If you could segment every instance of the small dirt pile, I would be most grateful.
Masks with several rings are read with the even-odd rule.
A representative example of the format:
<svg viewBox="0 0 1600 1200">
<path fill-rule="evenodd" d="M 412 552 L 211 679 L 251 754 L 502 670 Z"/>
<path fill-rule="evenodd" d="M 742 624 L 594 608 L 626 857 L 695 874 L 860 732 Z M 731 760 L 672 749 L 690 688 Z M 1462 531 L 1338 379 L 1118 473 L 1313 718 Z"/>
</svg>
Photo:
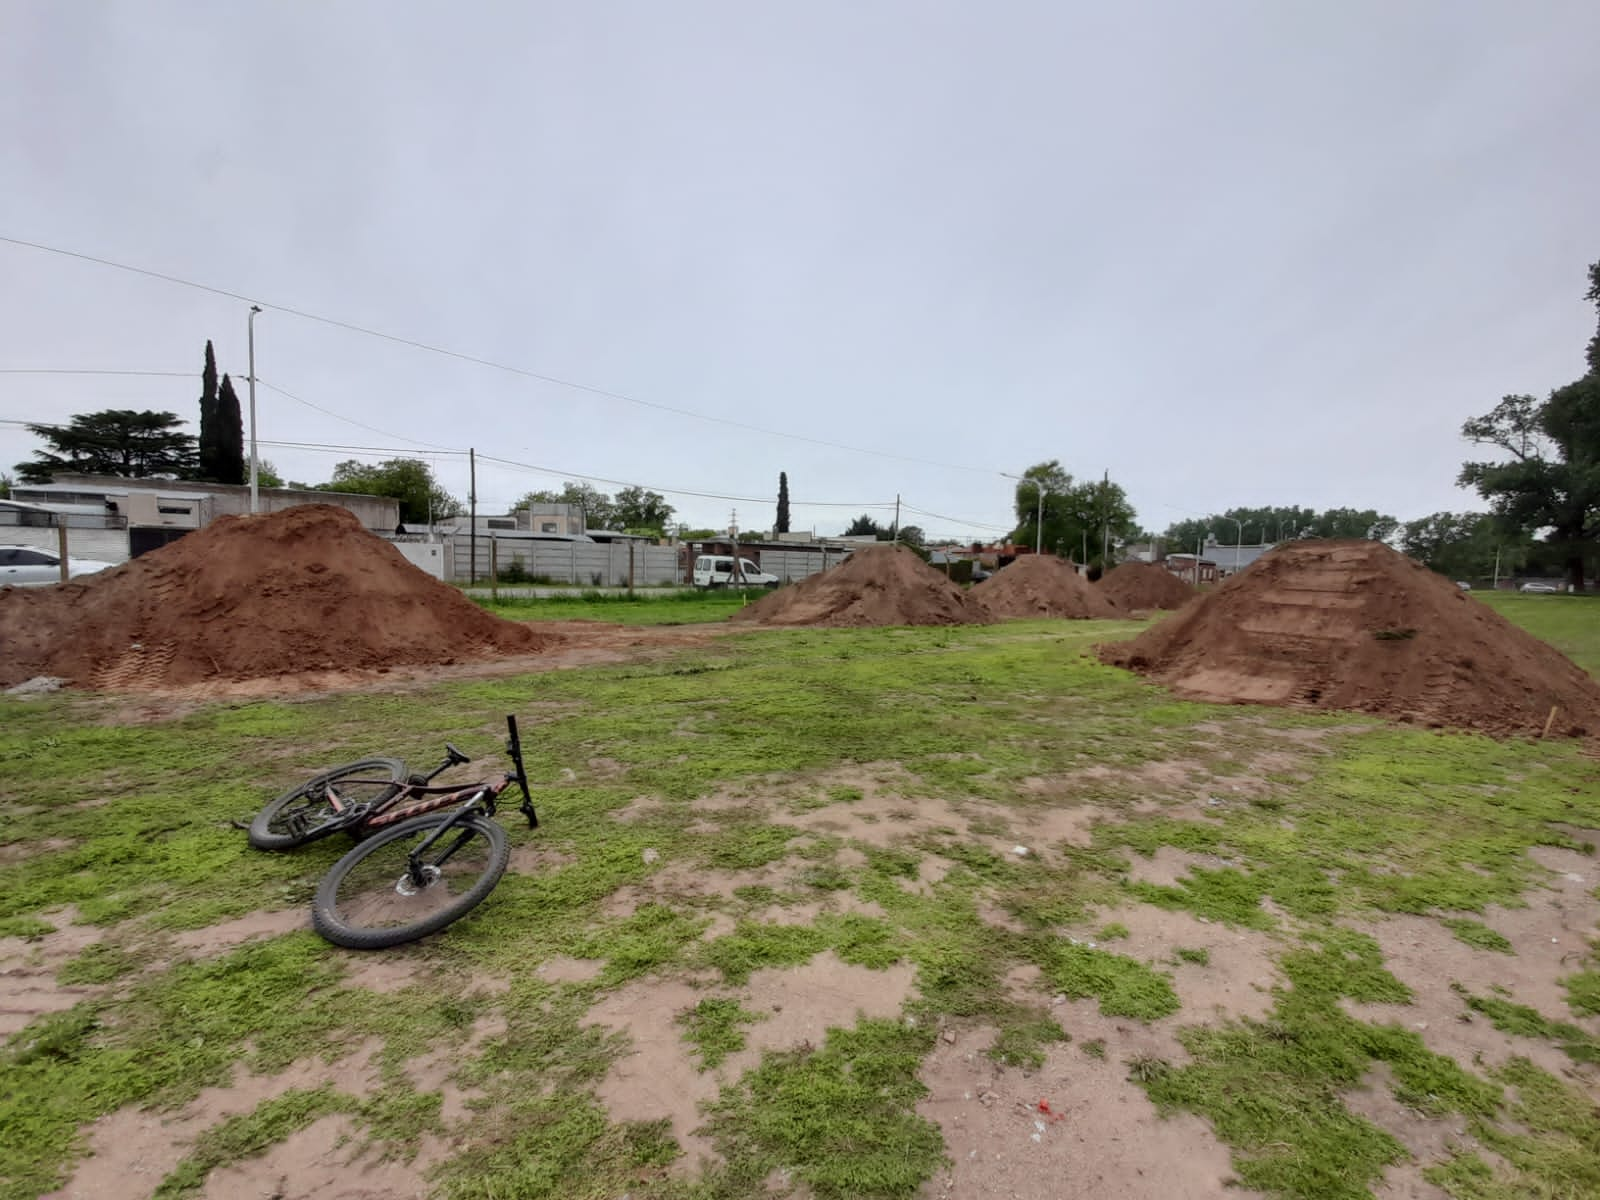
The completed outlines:
<svg viewBox="0 0 1600 1200">
<path fill-rule="evenodd" d="M 1160 609 L 1179 609 L 1197 594 L 1192 585 L 1180 579 L 1165 568 L 1154 564 L 1127 561 L 1113 568 L 1102 577 L 1095 586 L 1124 613 Z"/>
<path fill-rule="evenodd" d="M 905 547 L 887 544 L 855 551 L 842 565 L 782 588 L 741 610 L 730 619 L 770 625 L 847 627 L 991 623 L 993 619 L 982 606 L 969 600 L 968 594 Z"/>
<path fill-rule="evenodd" d="M 1114 603 L 1079 574 L 1074 567 L 1053 554 L 1022 555 L 971 590 L 971 599 L 997 618 L 1050 617 L 1073 619 L 1118 617 L 1122 614 Z"/>
<path fill-rule="evenodd" d="M 442 664 L 535 651 L 555 639 L 485 612 L 460 593 L 408 563 L 392 545 L 368 532 L 350 511 L 330 505 L 309 505 L 255 517 L 224 517 L 183 539 L 96 576 L 51 588 L 0 590 L 0 687 L 40 675 L 61 676 L 82 687 L 157 688 L 214 680 L 234 681 L 320 669 L 348 670 L 400 665 Z"/>
<path fill-rule="evenodd" d="M 1284 546 L 1131 642 L 1100 648 L 1102 660 L 1147 674 L 1189 697 L 1222 702 L 1256 702 L 1370 712 L 1430 726 L 1449 726 L 1501 734 L 1540 734 L 1556 708 L 1550 732 L 1575 737 L 1600 730 L 1600 684 L 1555 649 L 1515 626 L 1447 580 L 1378 542 L 1307 541 Z"/>
</svg>

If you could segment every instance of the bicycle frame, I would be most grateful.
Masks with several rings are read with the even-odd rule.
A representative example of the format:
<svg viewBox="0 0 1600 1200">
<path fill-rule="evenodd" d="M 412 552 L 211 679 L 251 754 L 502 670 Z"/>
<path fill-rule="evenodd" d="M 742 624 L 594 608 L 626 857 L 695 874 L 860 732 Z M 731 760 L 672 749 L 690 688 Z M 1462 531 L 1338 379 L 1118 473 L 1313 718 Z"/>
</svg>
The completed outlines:
<svg viewBox="0 0 1600 1200">
<path fill-rule="evenodd" d="M 528 820 L 530 830 L 538 827 L 537 815 L 531 799 L 521 752 L 520 738 L 515 716 L 507 715 L 508 734 L 507 751 L 515 767 L 515 773 L 508 773 L 499 784 L 480 784 L 442 796 L 439 803 L 415 806 L 403 815 L 410 816 L 437 809 L 468 792 L 473 793 L 455 812 L 408 854 L 407 874 L 414 885 L 420 888 L 427 885 L 426 871 L 430 868 L 435 871 L 471 839 L 471 832 L 463 832 L 442 855 L 425 864 L 420 860 L 449 831 L 460 826 L 468 818 L 480 815 L 492 819 L 496 813 L 496 802 L 500 794 L 514 782 L 523 793 L 519 810 Z M 386 815 L 371 825 L 386 824 L 399 819 L 402 814 Z"/>
</svg>

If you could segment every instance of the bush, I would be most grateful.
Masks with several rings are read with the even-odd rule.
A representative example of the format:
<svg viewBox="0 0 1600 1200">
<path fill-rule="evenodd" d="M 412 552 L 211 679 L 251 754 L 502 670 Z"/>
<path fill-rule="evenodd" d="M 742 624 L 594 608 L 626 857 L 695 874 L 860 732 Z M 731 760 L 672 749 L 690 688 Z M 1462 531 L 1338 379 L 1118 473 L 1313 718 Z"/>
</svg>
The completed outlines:
<svg viewBox="0 0 1600 1200">
<path fill-rule="evenodd" d="M 522 584 L 530 582 L 531 578 L 525 566 L 520 560 L 514 558 L 503 564 L 497 564 L 499 583 Z"/>
</svg>

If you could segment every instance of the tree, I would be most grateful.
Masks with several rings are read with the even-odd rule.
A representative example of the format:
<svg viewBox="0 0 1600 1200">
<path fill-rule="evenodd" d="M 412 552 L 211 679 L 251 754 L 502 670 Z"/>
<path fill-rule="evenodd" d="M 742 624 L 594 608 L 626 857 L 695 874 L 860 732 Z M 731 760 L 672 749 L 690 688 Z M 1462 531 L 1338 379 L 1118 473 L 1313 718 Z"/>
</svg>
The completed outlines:
<svg viewBox="0 0 1600 1200">
<path fill-rule="evenodd" d="M 429 464 L 421 460 L 396 458 L 373 465 L 351 460 L 340 463 L 334 469 L 332 481 L 319 485 L 316 490 L 352 494 L 363 494 L 395 498 L 400 501 L 401 522 L 418 524 L 460 514 L 462 505 L 434 480 Z"/>
<path fill-rule="evenodd" d="M 587 483 L 567 481 L 560 492 L 549 490 L 532 491 L 521 498 L 514 507 L 520 509 L 532 503 L 559 503 L 577 506 L 583 509 L 585 527 L 598 530 L 612 529 L 617 525 L 615 507 L 610 496 L 599 491 Z"/>
<path fill-rule="evenodd" d="M 1162 536 L 1172 552 L 1192 552 L 1196 544 L 1214 539 L 1219 544 L 1262 545 L 1298 537 L 1349 538 L 1389 541 L 1400 526 L 1394 517 L 1373 510 L 1331 509 L 1321 513 L 1309 508 L 1290 506 L 1232 508 L 1223 513 L 1188 519 L 1170 525 Z"/>
<path fill-rule="evenodd" d="M 12 480 L 10 476 L 0 473 L 0 499 L 9 499 L 11 494 Z"/>
<path fill-rule="evenodd" d="M 791 519 L 789 490 L 786 472 L 780 471 L 775 530 L 775 534 L 785 534 L 790 532 L 790 523 Z"/>
<path fill-rule="evenodd" d="M 193 475 L 197 462 L 196 438 L 179 430 L 183 422 L 172 412 L 113 410 L 74 415 L 65 426 L 28 424 L 28 430 L 45 441 L 49 449 L 35 451 L 34 458 L 15 466 L 20 480 L 31 483 L 48 482 L 56 472 L 143 478 L 179 478 Z"/>
<path fill-rule="evenodd" d="M 1597 323 L 1597 332 L 1590 340 L 1586 355 L 1590 375 L 1600 375 L 1600 323 Z M 1596 262 L 1589 267 L 1590 287 L 1584 298 L 1595 304 L 1600 311 L 1600 262 Z"/>
<path fill-rule="evenodd" d="M 265 488 L 281 488 L 285 486 L 284 480 L 271 463 L 264 459 L 260 459 L 257 466 L 258 486 Z"/>
<path fill-rule="evenodd" d="M 624 531 L 650 533 L 660 537 L 675 511 L 661 494 L 635 486 L 622 488 L 616 495 L 614 507 L 614 518 Z"/>
<path fill-rule="evenodd" d="M 1453 579 L 1469 580 L 1493 576 L 1498 561 L 1501 574 L 1507 574 L 1525 562 L 1530 538 L 1516 532 L 1505 533 L 1492 515 L 1474 512 L 1458 513 L 1440 512 L 1403 525 L 1400 548 L 1408 555 L 1434 570 Z"/>
<path fill-rule="evenodd" d="M 245 455 L 241 408 L 230 377 L 224 373 L 216 403 L 217 442 L 214 479 L 222 484 L 241 485 L 248 483 L 248 461 Z"/>
<path fill-rule="evenodd" d="M 218 417 L 218 377 L 213 343 L 208 339 L 205 346 L 202 380 L 202 391 L 199 401 L 198 476 L 204 480 L 221 482 L 220 459 L 221 433 Z"/>
<path fill-rule="evenodd" d="M 871 536 L 884 541 L 888 530 L 881 526 L 868 514 L 863 513 L 852 521 L 845 531 L 843 537 L 858 537 Z"/>
<path fill-rule="evenodd" d="M 914 525 L 903 526 L 899 531 L 897 540 L 906 545 L 914 547 L 922 547 L 926 545 L 926 535 L 922 528 Z"/>
<path fill-rule="evenodd" d="M 1037 546 L 1042 542 L 1042 549 L 1073 559 L 1086 558 L 1092 564 L 1103 564 L 1107 552 L 1125 543 L 1138 533 L 1137 517 L 1121 486 L 1107 479 L 1076 483 L 1056 459 L 1027 468 L 1016 488 L 1015 501 L 1018 524 L 1010 539 L 1020 545 Z M 1041 511 L 1043 522 L 1043 538 L 1039 537 Z"/>
</svg>

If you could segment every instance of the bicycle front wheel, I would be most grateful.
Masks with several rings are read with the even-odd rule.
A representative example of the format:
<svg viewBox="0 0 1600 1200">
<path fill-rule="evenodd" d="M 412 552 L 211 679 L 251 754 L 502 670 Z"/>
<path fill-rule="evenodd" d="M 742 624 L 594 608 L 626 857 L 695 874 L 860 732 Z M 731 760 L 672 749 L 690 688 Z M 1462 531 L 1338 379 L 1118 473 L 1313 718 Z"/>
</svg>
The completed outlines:
<svg viewBox="0 0 1600 1200">
<path fill-rule="evenodd" d="M 453 815 L 439 812 L 417 817 L 372 835 L 340 859 L 319 884 L 313 903 L 313 926 L 332 943 L 354 949 L 377 949 L 402 944 L 441 930 L 473 909 L 491 892 L 509 863 L 509 844 L 504 830 L 495 822 L 475 815 L 455 824 L 420 854 L 413 870 L 411 855 Z"/>
<path fill-rule="evenodd" d="M 338 830 L 344 812 L 354 806 L 377 803 L 390 797 L 407 777 L 404 763 L 392 758 L 372 758 L 333 768 L 320 774 L 269 802 L 253 819 L 248 832 L 249 843 L 258 850 L 279 851 L 293 849 Z M 335 808 L 330 798 L 330 790 L 338 797 L 340 808 Z"/>
</svg>

